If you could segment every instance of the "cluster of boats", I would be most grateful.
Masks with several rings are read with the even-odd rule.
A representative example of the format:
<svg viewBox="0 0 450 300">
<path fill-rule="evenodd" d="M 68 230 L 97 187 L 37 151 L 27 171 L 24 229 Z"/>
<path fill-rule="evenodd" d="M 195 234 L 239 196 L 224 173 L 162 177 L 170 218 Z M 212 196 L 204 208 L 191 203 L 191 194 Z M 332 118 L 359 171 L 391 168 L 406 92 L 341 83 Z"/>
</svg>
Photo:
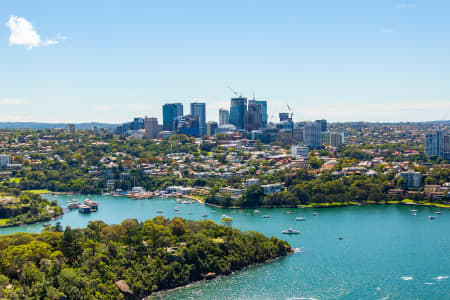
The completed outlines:
<svg viewBox="0 0 450 300">
<path fill-rule="evenodd" d="M 98 203 L 90 199 L 85 199 L 82 204 L 76 201 L 70 202 L 68 202 L 68 207 L 66 207 L 70 210 L 77 209 L 81 213 L 87 213 L 96 212 L 98 209 Z"/>
<path fill-rule="evenodd" d="M 415 209 L 411 209 L 410 212 L 412 212 L 412 215 L 415 216 L 417 215 L 418 210 Z M 430 219 L 431 220 L 436 219 L 436 216 L 431 215 L 427 217 Z M 434 212 L 435 214 L 439 215 L 442 213 L 439 211 Z"/>
</svg>

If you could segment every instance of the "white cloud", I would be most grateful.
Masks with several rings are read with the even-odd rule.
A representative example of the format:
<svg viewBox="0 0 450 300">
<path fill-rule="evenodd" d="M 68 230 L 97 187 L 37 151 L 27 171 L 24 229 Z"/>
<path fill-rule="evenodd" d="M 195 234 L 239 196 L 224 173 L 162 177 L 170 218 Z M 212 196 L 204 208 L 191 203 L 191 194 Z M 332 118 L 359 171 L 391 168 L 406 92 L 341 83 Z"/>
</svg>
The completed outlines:
<svg viewBox="0 0 450 300">
<path fill-rule="evenodd" d="M 386 34 L 390 34 L 393 33 L 393 29 L 387 28 L 383 29 L 382 28 L 381 32 Z"/>
<path fill-rule="evenodd" d="M 29 101 L 25 100 L 27 99 L 17 98 L 2 98 L 4 99 L 0 99 L 0 105 L 16 105 L 23 104 Z"/>
<path fill-rule="evenodd" d="M 25 19 L 20 17 L 15 16 L 11 16 L 5 26 L 10 29 L 9 46 L 18 45 L 25 46 L 29 51 L 34 47 L 54 45 L 59 43 L 59 41 L 67 39 L 66 37 L 58 33 L 56 39 L 50 39 L 43 41 L 40 36 L 33 27 L 32 23 Z"/>
<path fill-rule="evenodd" d="M 400 9 L 413 9 L 417 7 L 417 5 L 413 3 L 401 3 L 397 5 L 396 4 L 395 8 Z"/>
</svg>

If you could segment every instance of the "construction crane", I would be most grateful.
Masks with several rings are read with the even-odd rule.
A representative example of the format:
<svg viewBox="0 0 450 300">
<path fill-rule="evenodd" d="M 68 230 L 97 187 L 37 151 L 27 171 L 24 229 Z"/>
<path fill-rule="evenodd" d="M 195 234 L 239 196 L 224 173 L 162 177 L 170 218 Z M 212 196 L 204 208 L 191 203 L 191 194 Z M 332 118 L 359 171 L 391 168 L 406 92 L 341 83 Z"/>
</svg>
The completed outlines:
<svg viewBox="0 0 450 300">
<path fill-rule="evenodd" d="M 287 104 L 286 104 L 288 109 L 290 113 L 290 117 L 291 121 L 293 118 L 293 114 L 294 114 L 291 109 L 289 105 Z"/>
<path fill-rule="evenodd" d="M 228 88 L 231 92 L 237 96 L 237 97 L 242 98 L 242 94 L 240 94 L 233 89 L 229 86 L 228 87 Z"/>
</svg>

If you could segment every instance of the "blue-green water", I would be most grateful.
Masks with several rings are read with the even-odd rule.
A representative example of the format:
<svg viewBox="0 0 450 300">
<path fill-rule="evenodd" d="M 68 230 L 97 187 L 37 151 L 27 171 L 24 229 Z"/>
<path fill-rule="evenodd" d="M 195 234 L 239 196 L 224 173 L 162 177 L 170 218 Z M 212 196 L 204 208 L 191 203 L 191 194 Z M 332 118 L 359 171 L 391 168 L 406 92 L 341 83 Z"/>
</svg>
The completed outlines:
<svg viewBox="0 0 450 300">
<path fill-rule="evenodd" d="M 164 299 L 450 299 L 450 210 L 416 206 L 418 216 L 413 216 L 408 206 L 370 206 L 316 209 L 260 209 L 261 213 L 256 214 L 251 210 L 216 209 L 199 204 L 177 204 L 174 199 L 133 200 L 121 197 L 92 196 L 99 204 L 99 211 L 88 215 L 80 214 L 76 211 L 69 212 L 59 219 L 63 226 L 83 227 L 91 220 L 102 220 L 110 224 L 116 224 L 127 218 L 148 219 L 158 215 L 155 210 L 163 210 L 163 215 L 170 218 L 177 216 L 198 220 L 203 219 L 202 215 L 207 214 L 212 221 L 219 222 L 223 213 L 233 218 L 233 226 L 242 230 L 253 230 L 289 241 L 294 248 L 302 248 L 303 252 L 294 254 L 271 263 L 250 268 L 226 277 L 200 283 L 162 294 Z M 19 231 L 38 232 L 43 228 L 41 223 L 28 226 L 0 229 L 0 234 L 7 234 Z M 59 203 L 65 208 L 67 199 L 83 200 L 83 196 L 57 196 Z M 290 227 L 300 230 L 302 234 L 289 236 L 280 233 Z M 307 221 L 295 221 L 296 216 L 306 217 Z M 435 220 L 428 220 L 429 215 L 437 216 Z M 180 207 L 180 214 L 174 211 L 175 207 Z M 440 216 L 433 213 L 439 210 L 443 211 Z M 266 213 L 271 218 L 262 218 Z M 313 217 L 315 211 L 320 214 Z M 344 240 L 337 240 L 340 235 Z"/>
</svg>

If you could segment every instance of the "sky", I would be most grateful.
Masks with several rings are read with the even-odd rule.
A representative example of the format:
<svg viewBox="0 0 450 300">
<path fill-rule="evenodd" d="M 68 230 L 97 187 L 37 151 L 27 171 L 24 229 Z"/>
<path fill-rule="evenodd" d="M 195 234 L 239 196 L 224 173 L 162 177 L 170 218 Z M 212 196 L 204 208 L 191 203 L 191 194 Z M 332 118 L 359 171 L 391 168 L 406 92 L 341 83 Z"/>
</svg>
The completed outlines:
<svg viewBox="0 0 450 300">
<path fill-rule="evenodd" d="M 389 1 L 385 0 L 295 0 L 267 1 L 263 0 L 187 1 L 156 0 L 152 1 L 79 0 L 75 1 L 33 1 L 1 0 L 0 5 L 0 121 L 75 122 L 88 122 L 92 121 L 118 123 L 128 121 L 134 117 L 155 116 L 162 122 L 162 103 L 183 102 L 185 113 L 189 113 L 189 103 L 195 101 L 206 102 L 207 120 L 217 121 L 219 107 L 228 108 L 232 93 L 228 87 L 247 97 L 267 100 L 269 113 L 275 122 L 279 112 L 288 111 L 287 104 L 291 107 L 296 121 L 322 119 L 331 121 L 421 121 L 450 119 L 450 0 Z"/>
</svg>

